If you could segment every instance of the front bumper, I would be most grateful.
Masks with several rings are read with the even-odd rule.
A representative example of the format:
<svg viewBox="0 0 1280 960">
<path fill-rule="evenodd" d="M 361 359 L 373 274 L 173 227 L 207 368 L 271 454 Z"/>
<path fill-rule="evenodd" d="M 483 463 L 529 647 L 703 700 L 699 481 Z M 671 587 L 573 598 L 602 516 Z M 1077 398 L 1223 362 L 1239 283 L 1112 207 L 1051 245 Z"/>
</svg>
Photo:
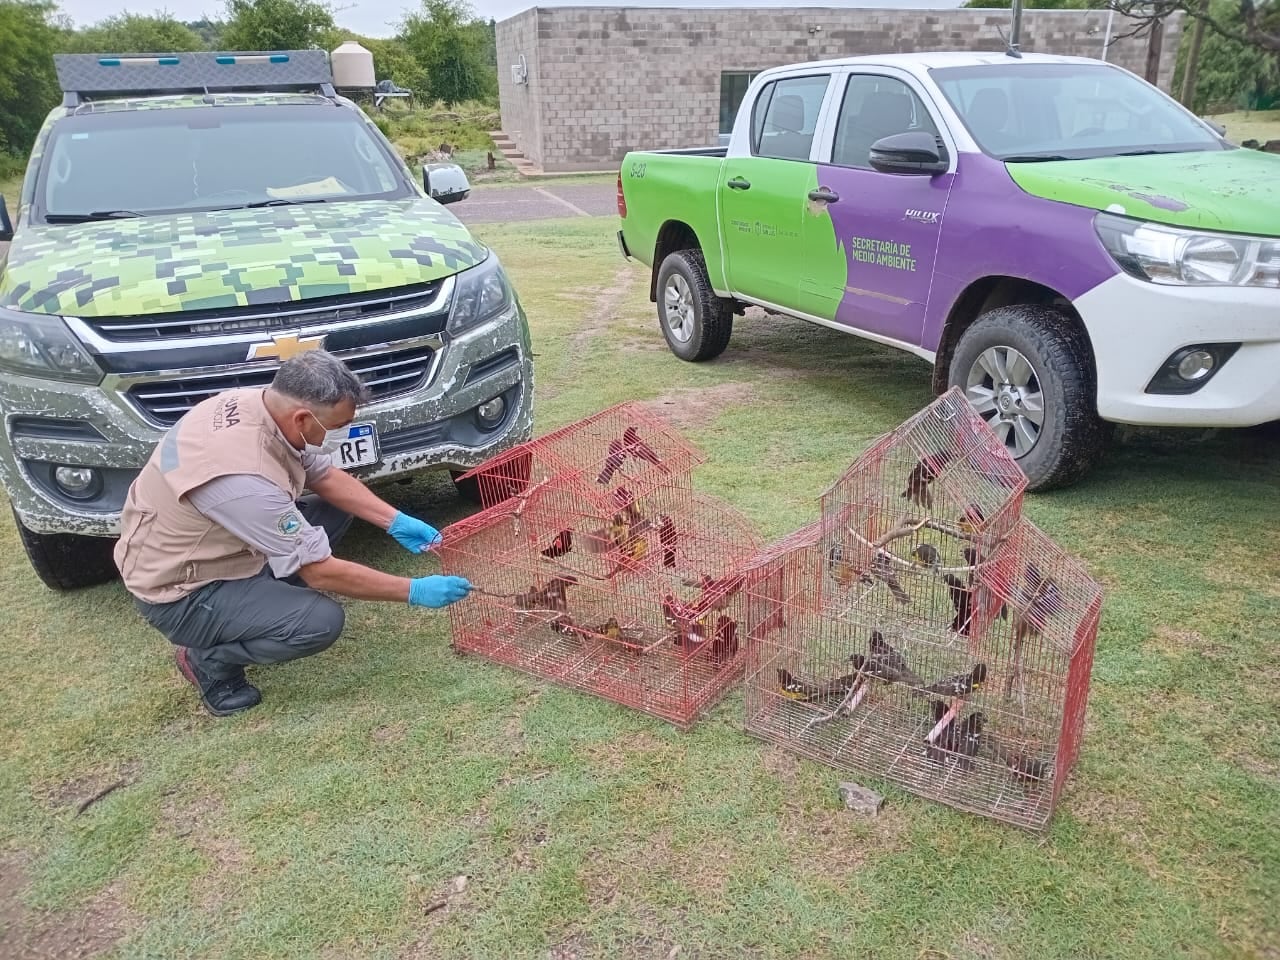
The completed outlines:
<svg viewBox="0 0 1280 960">
<path fill-rule="evenodd" d="M 0 479 L 22 524 L 34 532 L 118 537 L 120 514 L 129 486 L 164 433 L 129 400 L 126 392 L 136 379 L 110 376 L 98 387 L 0 375 L 0 408 L 5 414 L 0 440 Z M 352 473 L 366 481 L 403 476 L 433 468 L 467 470 L 533 435 L 533 366 L 527 319 L 518 300 L 510 311 L 481 326 L 438 343 L 438 356 L 430 379 L 418 390 L 365 405 L 356 418 L 376 424 L 382 460 Z M 55 468 L 62 465 L 97 468 L 102 486 L 94 498 L 78 501 L 67 496 L 51 479 Z M 475 408 L 499 396 L 506 400 L 504 417 L 491 429 L 482 429 Z M 158 381 L 208 374 L 209 370 L 174 370 L 147 374 Z"/>
<path fill-rule="evenodd" d="M 1074 301 L 1092 341 L 1097 371 L 1097 411 L 1104 420 L 1127 424 L 1180 427 L 1247 427 L 1280 419 L 1280 291 L 1256 288 L 1182 288 L 1162 286 L 1119 274 Z M 1240 347 L 1204 385 L 1190 394 L 1147 393 L 1148 385 L 1167 359 L 1180 348 L 1202 343 L 1240 343 Z"/>
</svg>

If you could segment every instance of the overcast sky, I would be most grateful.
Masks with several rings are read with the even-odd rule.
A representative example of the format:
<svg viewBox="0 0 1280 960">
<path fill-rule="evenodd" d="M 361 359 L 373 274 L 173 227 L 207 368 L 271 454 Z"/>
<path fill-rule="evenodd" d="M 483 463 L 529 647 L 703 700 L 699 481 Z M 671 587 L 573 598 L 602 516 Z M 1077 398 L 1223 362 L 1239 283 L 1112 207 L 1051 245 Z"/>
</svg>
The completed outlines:
<svg viewBox="0 0 1280 960">
<path fill-rule="evenodd" d="M 502 20 L 533 6 L 725 7 L 762 6 L 791 7 L 795 6 L 951 8 L 959 6 L 961 0 L 812 0 L 802 3 L 789 3 L 784 0 L 698 0 L 691 2 L 676 0 L 597 0 L 593 3 L 536 3 L 531 0 L 470 0 L 479 16 Z M 166 12 L 181 20 L 218 19 L 225 9 L 222 0 L 59 0 L 59 9 L 81 26 L 120 12 L 147 14 L 157 11 Z M 333 0 L 337 23 L 365 36 L 388 36 L 395 32 L 395 27 L 406 11 L 416 6 L 413 0 Z"/>
</svg>

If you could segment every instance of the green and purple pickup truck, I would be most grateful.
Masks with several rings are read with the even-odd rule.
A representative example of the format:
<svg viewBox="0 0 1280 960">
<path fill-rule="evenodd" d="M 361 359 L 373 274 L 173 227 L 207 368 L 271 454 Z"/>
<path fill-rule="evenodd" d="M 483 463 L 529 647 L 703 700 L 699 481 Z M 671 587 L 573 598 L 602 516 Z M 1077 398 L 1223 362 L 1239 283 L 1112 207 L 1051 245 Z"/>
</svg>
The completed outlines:
<svg viewBox="0 0 1280 960">
<path fill-rule="evenodd" d="M 934 390 L 959 386 L 1015 456 L 1037 491 L 1067 485 L 1085 475 L 1103 451 L 1108 424 L 1246 427 L 1280 418 L 1280 157 L 1231 145 L 1219 130 L 1127 70 L 1097 60 L 1043 55 L 923 53 L 808 63 L 770 69 L 754 78 L 725 148 L 630 152 L 617 179 L 621 250 L 652 268 L 651 296 L 670 350 L 686 361 L 710 360 L 727 348 L 734 316 L 752 304 L 906 350 L 933 364 Z"/>
</svg>

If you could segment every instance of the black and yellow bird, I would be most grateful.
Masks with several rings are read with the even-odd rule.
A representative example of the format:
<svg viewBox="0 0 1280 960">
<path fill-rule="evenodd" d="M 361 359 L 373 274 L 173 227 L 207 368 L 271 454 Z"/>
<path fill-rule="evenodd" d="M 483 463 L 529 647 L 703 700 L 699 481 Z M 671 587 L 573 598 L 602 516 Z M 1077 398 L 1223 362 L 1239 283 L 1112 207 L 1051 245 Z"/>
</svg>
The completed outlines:
<svg viewBox="0 0 1280 960">
<path fill-rule="evenodd" d="M 558 558 L 570 552 L 572 545 L 572 531 L 569 529 L 564 529 L 557 534 L 550 545 L 541 551 L 541 556 L 551 559 Z"/>
<path fill-rule="evenodd" d="M 965 636 L 969 636 L 973 615 L 973 590 L 953 574 L 948 573 L 943 575 L 943 580 L 947 586 L 955 613 L 950 626 L 951 630 Z"/>
<path fill-rule="evenodd" d="M 919 692 L 923 695 L 933 695 L 952 698 L 967 696 L 971 692 L 980 690 L 987 677 L 988 669 L 985 663 L 979 662 L 969 672 L 940 680 L 924 688 Z"/>
<path fill-rule="evenodd" d="M 919 566 L 935 569 L 941 565 L 941 557 L 936 547 L 929 543 L 921 543 L 912 551 L 911 556 L 914 562 Z"/>
<path fill-rule="evenodd" d="M 985 513 L 977 503 L 970 503 L 958 519 L 957 526 L 963 533 L 972 534 L 977 532 L 978 528 L 986 519 Z"/>
<path fill-rule="evenodd" d="M 854 669 L 851 673 L 829 680 L 818 682 L 802 680 L 783 668 L 778 668 L 777 672 L 779 692 L 782 696 L 801 702 L 813 702 L 838 701 L 847 696 L 862 679 L 865 660 L 860 654 L 850 658 Z"/>
</svg>

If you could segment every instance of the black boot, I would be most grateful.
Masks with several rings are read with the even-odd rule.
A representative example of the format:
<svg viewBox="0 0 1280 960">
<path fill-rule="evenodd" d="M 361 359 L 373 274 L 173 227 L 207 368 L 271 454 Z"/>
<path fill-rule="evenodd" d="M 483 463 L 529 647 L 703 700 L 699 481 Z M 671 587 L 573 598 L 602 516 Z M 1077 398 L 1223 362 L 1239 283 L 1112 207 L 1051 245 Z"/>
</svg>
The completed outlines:
<svg viewBox="0 0 1280 960">
<path fill-rule="evenodd" d="M 183 676 L 197 688 L 204 706 L 213 716 L 223 717 L 252 708 L 260 703 L 262 698 L 258 689 L 246 681 L 243 668 L 236 668 L 235 674 L 227 678 L 216 678 L 208 676 L 189 656 L 188 648 L 179 646 L 176 650 L 177 665 Z"/>
</svg>

